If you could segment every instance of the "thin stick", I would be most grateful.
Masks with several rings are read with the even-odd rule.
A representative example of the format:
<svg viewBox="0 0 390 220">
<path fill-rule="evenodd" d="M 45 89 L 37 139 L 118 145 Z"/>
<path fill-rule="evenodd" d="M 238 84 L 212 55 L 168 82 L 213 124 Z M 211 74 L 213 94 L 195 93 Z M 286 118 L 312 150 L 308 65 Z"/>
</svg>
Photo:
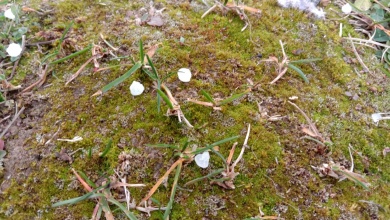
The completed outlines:
<svg viewBox="0 0 390 220">
<path fill-rule="evenodd" d="M 372 75 L 372 74 L 368 68 L 364 63 L 357 51 L 352 40 L 351 39 L 349 40 L 352 46 L 353 51 L 359 62 L 363 67 L 366 71 Z M 349 38 L 351 38 L 350 34 L 349 33 Z"/>
<path fill-rule="evenodd" d="M 0 139 L 4 136 L 11 126 L 16 120 L 23 111 L 24 111 L 25 107 L 22 107 L 18 113 L 17 110 L 17 106 L 16 109 L 15 113 L 16 113 L 12 120 L 7 126 L 4 131 L 0 134 Z"/>
</svg>

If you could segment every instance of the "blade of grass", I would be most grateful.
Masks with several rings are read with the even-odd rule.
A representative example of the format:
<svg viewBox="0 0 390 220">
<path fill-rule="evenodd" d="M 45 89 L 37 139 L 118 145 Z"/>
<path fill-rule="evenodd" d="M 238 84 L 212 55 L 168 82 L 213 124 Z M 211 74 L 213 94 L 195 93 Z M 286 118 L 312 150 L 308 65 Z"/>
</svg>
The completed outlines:
<svg viewBox="0 0 390 220">
<path fill-rule="evenodd" d="M 227 168 L 227 164 L 226 160 L 221 153 L 220 153 L 212 148 L 210 150 L 216 154 L 216 155 L 222 159 L 223 163 L 225 168 Z"/>
<path fill-rule="evenodd" d="M 287 65 L 287 66 L 292 69 L 296 71 L 306 83 L 309 83 L 309 80 L 308 79 L 301 69 L 295 66 L 290 63 Z"/>
<path fill-rule="evenodd" d="M 72 27 L 74 23 L 73 20 L 66 28 L 61 37 L 60 40 L 57 50 L 57 52 L 60 51 L 62 44 L 66 36 Z"/>
<path fill-rule="evenodd" d="M 171 193 L 170 200 L 164 213 L 163 219 L 165 220 L 169 219 L 169 217 L 173 204 L 175 195 L 177 188 L 177 184 L 180 174 L 182 166 L 182 163 L 179 163 L 176 169 L 176 173 L 175 175 L 173 184 Z"/>
<path fill-rule="evenodd" d="M 58 202 L 53 204 L 52 206 L 53 208 L 58 207 L 64 205 L 72 205 L 82 201 L 90 198 L 94 198 L 98 197 L 96 192 L 108 186 L 109 184 L 110 183 L 106 184 L 105 185 L 95 189 L 92 191 L 83 195 L 84 196 L 77 197 L 70 199 Z"/>
<path fill-rule="evenodd" d="M 148 61 L 148 62 L 152 69 L 152 73 L 154 74 L 154 80 L 160 79 L 159 78 L 159 77 L 156 69 L 153 63 L 148 55 L 146 55 L 146 57 Z"/>
<path fill-rule="evenodd" d="M 183 145 L 182 149 L 181 147 L 181 152 L 184 152 L 187 147 L 188 146 L 190 142 L 188 141 L 188 137 Z"/>
<path fill-rule="evenodd" d="M 111 203 L 114 204 L 122 210 L 129 219 L 133 220 L 137 220 L 136 216 L 131 212 L 124 206 L 118 201 L 114 199 L 110 198 L 106 199 Z"/>
<path fill-rule="evenodd" d="M 79 174 L 85 181 L 86 182 L 91 186 L 94 188 L 97 188 L 96 184 L 88 178 L 84 172 L 80 171 L 78 172 Z"/>
<path fill-rule="evenodd" d="M 172 103 L 167 96 L 161 89 L 157 89 L 157 92 L 165 102 L 166 102 L 170 109 L 173 109 L 174 108 Z"/>
<path fill-rule="evenodd" d="M 92 44 L 90 44 L 90 45 L 83 49 L 71 54 L 67 56 L 56 60 L 48 64 L 51 65 L 52 65 L 60 63 L 77 56 L 86 52 L 92 48 Z"/>
<path fill-rule="evenodd" d="M 304 59 L 293 61 L 289 61 L 289 63 L 299 64 L 302 63 L 308 63 L 323 60 L 320 58 L 313 58 L 309 59 Z"/>
<path fill-rule="evenodd" d="M 199 178 L 197 178 L 188 182 L 184 184 L 184 186 L 188 186 L 189 185 L 200 181 L 204 179 L 212 177 L 221 173 L 226 170 L 224 169 L 226 168 L 221 168 L 217 170 L 216 170 L 205 176 L 203 176 Z"/>
<path fill-rule="evenodd" d="M 201 90 L 201 92 L 203 95 L 203 97 L 204 95 L 206 99 L 214 104 L 216 104 L 214 100 L 209 93 L 208 94 L 205 90 Z"/>
<path fill-rule="evenodd" d="M 105 150 L 98 156 L 102 158 L 105 157 L 106 154 L 108 153 L 112 146 L 112 139 L 109 139 L 108 144 L 107 142 Z"/>
<path fill-rule="evenodd" d="M 137 62 L 129 71 L 124 74 L 113 81 L 102 88 L 103 89 L 99 91 L 92 96 L 100 94 L 107 92 L 107 91 L 121 83 L 128 78 L 142 66 L 143 65 L 139 62 Z"/>
<path fill-rule="evenodd" d="M 332 166 L 332 170 L 334 170 L 340 172 L 344 175 L 349 179 L 366 189 L 368 189 L 368 187 L 370 184 L 360 175 L 356 173 L 351 172 L 347 170 L 343 170 L 341 169 L 337 166 Z"/>
<path fill-rule="evenodd" d="M 178 147 L 174 145 L 164 144 L 157 144 L 153 145 L 147 144 L 145 145 L 149 147 L 165 148 L 170 148 L 174 149 L 179 150 L 179 147 Z"/>
<path fill-rule="evenodd" d="M 221 106 L 227 104 L 235 100 L 240 98 L 249 92 L 250 91 L 246 91 L 246 92 L 233 95 L 230 97 L 225 99 L 218 103 L 220 107 Z"/>
<path fill-rule="evenodd" d="M 140 56 L 140 61 L 142 64 L 143 66 L 144 62 L 144 57 L 145 57 L 143 45 L 142 39 L 141 38 L 139 42 Z"/>
<path fill-rule="evenodd" d="M 199 149 L 192 152 L 192 154 L 198 154 L 210 149 L 221 144 L 228 142 L 232 140 L 234 140 L 240 137 L 239 135 L 231 137 L 230 137 L 219 141 L 214 143 L 210 145 L 208 145 L 204 148 Z"/>
</svg>

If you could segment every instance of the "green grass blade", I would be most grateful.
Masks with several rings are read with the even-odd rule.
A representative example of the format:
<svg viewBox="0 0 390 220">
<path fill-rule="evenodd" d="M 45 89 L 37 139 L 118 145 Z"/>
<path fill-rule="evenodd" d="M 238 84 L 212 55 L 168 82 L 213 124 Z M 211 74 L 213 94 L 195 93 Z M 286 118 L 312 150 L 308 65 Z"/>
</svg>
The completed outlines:
<svg viewBox="0 0 390 220">
<path fill-rule="evenodd" d="M 122 210 L 129 219 L 133 220 L 137 220 L 136 216 L 131 212 L 124 206 L 118 201 L 114 199 L 110 198 L 106 199 L 111 203 L 114 204 Z"/>
<path fill-rule="evenodd" d="M 60 39 L 59 44 L 57 50 L 58 51 L 60 51 L 62 44 L 66 36 L 72 27 L 74 23 L 73 20 L 65 29 L 65 30 L 62 35 Z"/>
<path fill-rule="evenodd" d="M 138 62 L 127 72 L 110 83 L 103 87 L 102 92 L 102 93 L 107 92 L 107 91 L 121 83 L 128 78 L 142 66 L 143 65 L 139 62 Z"/>
<path fill-rule="evenodd" d="M 361 186 L 365 189 L 369 189 L 369 183 L 365 182 L 362 181 L 357 178 L 361 178 L 363 181 L 363 177 L 358 174 L 348 171 L 343 170 L 336 166 L 332 166 L 332 170 L 334 170 L 340 172 L 347 177 L 347 178 Z"/>
<path fill-rule="evenodd" d="M 307 63 L 314 62 L 322 60 L 321 58 L 311 58 L 309 59 L 304 59 L 293 61 L 289 61 L 289 63 L 299 64 L 302 63 Z"/>
<path fill-rule="evenodd" d="M 140 61 L 143 66 L 144 63 L 144 56 L 145 58 L 143 43 L 141 38 L 139 42 L 140 56 Z"/>
<path fill-rule="evenodd" d="M 234 140 L 240 137 L 239 135 L 231 137 L 230 137 L 219 141 L 214 143 L 210 145 L 208 145 L 204 148 L 199 149 L 192 152 L 192 154 L 198 154 L 210 149 L 214 147 L 230 141 L 233 140 Z"/>
<path fill-rule="evenodd" d="M 308 79 L 301 69 L 295 66 L 290 63 L 287 65 L 287 66 L 292 69 L 296 71 L 306 83 L 309 83 L 309 80 Z"/>
<path fill-rule="evenodd" d="M 88 178 L 86 174 L 84 172 L 80 171 L 78 172 L 81 177 L 91 186 L 93 187 L 91 188 L 97 188 L 96 184 Z"/>
<path fill-rule="evenodd" d="M 0 91 L 0 102 L 2 102 L 6 101 L 6 100 Z"/>
<path fill-rule="evenodd" d="M 110 150 L 112 146 L 112 139 L 109 139 L 108 144 L 107 142 L 105 150 L 98 156 L 102 158 L 106 156 L 106 155 Z"/>
<path fill-rule="evenodd" d="M 211 147 L 217 146 L 230 141 L 233 140 L 234 140 L 240 137 L 240 135 L 236 135 L 238 136 L 235 136 L 227 138 L 224 139 L 214 143 L 208 146 L 213 146 Z"/>
<path fill-rule="evenodd" d="M 179 178 L 182 166 L 182 163 L 179 163 L 178 167 L 176 169 L 176 173 L 175 175 L 173 184 L 170 199 L 166 209 L 164 213 L 163 219 L 165 220 L 169 219 L 169 217 L 173 204 L 176 191 L 177 187 L 177 183 Z"/>
<path fill-rule="evenodd" d="M 226 170 L 223 168 L 219 168 L 221 169 L 216 170 L 205 176 L 203 176 L 199 178 L 197 178 L 188 182 L 184 184 L 184 186 L 188 186 L 189 185 L 200 181 L 204 179 L 212 177 L 221 173 Z"/>
<path fill-rule="evenodd" d="M 87 199 L 92 198 L 100 197 L 104 197 L 105 195 L 97 193 L 96 192 L 107 187 L 110 183 L 108 183 L 104 185 L 98 188 L 97 188 L 90 192 L 83 195 L 84 196 L 77 197 L 70 199 L 58 202 L 53 204 L 52 206 L 53 208 L 58 207 L 64 205 L 72 205 Z"/>
<path fill-rule="evenodd" d="M 187 147 L 188 146 L 190 142 L 188 140 L 188 138 L 187 138 L 181 149 L 181 152 L 184 152 Z"/>
<path fill-rule="evenodd" d="M 157 144 L 153 145 L 147 144 L 145 145 L 149 147 L 164 148 L 168 148 L 177 149 L 178 151 L 179 147 L 175 146 L 176 145 L 162 144 Z"/>
<path fill-rule="evenodd" d="M 159 114 L 161 110 L 161 97 L 159 93 L 157 93 L 157 110 Z M 161 82 L 159 78 L 157 81 L 157 89 L 160 89 L 161 91 Z"/>
<path fill-rule="evenodd" d="M 216 104 L 214 100 L 209 93 L 208 93 L 204 90 L 202 88 L 201 92 L 205 98 L 209 101 L 214 104 Z"/>
<path fill-rule="evenodd" d="M 151 67 L 153 72 L 152 72 L 154 75 L 154 80 L 160 79 L 159 78 L 159 77 L 156 69 L 153 63 L 148 55 L 146 55 L 148 62 Z"/>
<path fill-rule="evenodd" d="M 230 97 L 223 100 L 219 103 L 219 106 L 221 106 L 229 103 L 235 100 L 240 98 L 249 92 L 243 92 L 245 93 L 241 93 L 233 95 Z"/>
<path fill-rule="evenodd" d="M 168 105 L 170 109 L 173 109 L 173 105 L 167 96 L 161 89 L 157 89 L 157 92 L 161 97 Z"/>
<path fill-rule="evenodd" d="M 210 150 L 216 154 L 216 155 L 222 159 L 223 163 L 225 168 L 227 168 L 228 164 L 227 166 L 226 160 L 221 153 L 220 153 L 212 148 Z"/>
<path fill-rule="evenodd" d="M 88 51 L 89 51 L 92 47 L 91 43 L 90 45 L 83 49 L 71 54 L 67 56 L 56 60 L 50 63 L 50 65 L 52 65 L 60 63 L 77 56 L 84 53 Z"/>
<path fill-rule="evenodd" d="M 92 197 L 92 194 L 93 196 L 95 192 L 93 191 L 91 192 L 90 192 L 82 196 L 73 198 L 68 200 L 61 201 L 53 204 L 52 206 L 53 208 L 58 207 L 64 205 L 72 205 L 87 199 L 91 197 Z"/>
<path fill-rule="evenodd" d="M 142 69 L 142 71 L 148 75 L 152 80 L 157 80 L 157 79 L 154 75 L 153 73 L 146 69 Z"/>
</svg>

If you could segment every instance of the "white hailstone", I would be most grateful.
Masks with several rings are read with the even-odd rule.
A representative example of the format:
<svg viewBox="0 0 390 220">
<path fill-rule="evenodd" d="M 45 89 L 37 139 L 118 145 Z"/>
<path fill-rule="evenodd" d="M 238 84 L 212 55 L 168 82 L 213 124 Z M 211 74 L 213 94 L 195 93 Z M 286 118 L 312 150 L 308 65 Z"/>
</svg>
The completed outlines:
<svg viewBox="0 0 390 220">
<path fill-rule="evenodd" d="M 140 83 L 136 81 L 133 81 L 129 88 L 131 93 L 133 96 L 137 96 L 143 93 L 144 90 L 144 86 Z"/>
<path fill-rule="evenodd" d="M 22 47 L 18 44 L 14 43 L 11 43 L 6 50 L 6 52 L 7 52 L 9 56 L 14 57 L 16 57 L 20 55 L 22 51 Z"/>
<path fill-rule="evenodd" d="M 196 155 L 195 157 L 195 161 L 198 166 L 202 168 L 207 168 L 209 166 L 209 162 L 210 156 L 208 151 L 206 151 L 201 154 Z"/>
<path fill-rule="evenodd" d="M 9 9 L 5 11 L 4 14 L 5 17 L 11 19 L 11 20 L 15 20 L 15 15 L 12 13 L 11 9 Z"/>
<path fill-rule="evenodd" d="M 378 123 L 380 119 L 381 121 L 382 117 L 380 113 L 375 113 L 371 115 L 372 119 L 374 122 L 374 123 Z"/>
<path fill-rule="evenodd" d="M 341 9 L 344 14 L 348 14 L 352 12 L 352 8 L 350 4 L 348 3 L 344 5 L 344 7 L 343 5 Z"/>
<path fill-rule="evenodd" d="M 190 70 L 186 68 L 182 68 L 178 70 L 178 77 L 180 81 L 185 82 L 189 82 L 191 78 L 192 75 Z"/>
</svg>

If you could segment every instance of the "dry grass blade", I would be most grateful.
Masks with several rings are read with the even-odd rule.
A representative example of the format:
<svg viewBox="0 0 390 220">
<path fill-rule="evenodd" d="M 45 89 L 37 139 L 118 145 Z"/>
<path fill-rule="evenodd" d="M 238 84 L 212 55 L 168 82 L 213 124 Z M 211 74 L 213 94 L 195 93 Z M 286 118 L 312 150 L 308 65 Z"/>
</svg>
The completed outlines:
<svg viewBox="0 0 390 220">
<path fill-rule="evenodd" d="M 95 56 L 93 56 L 87 60 L 79 69 L 76 73 L 73 74 L 70 78 L 65 84 L 66 85 L 67 85 L 76 78 L 78 77 L 78 76 L 81 72 L 90 62 L 94 60 Z"/>
<path fill-rule="evenodd" d="M 166 172 L 156 183 L 149 192 L 141 201 L 139 204 L 140 205 L 145 202 L 151 197 L 161 184 L 164 180 L 164 179 L 168 177 L 168 176 L 175 168 L 177 166 L 180 164 L 182 164 L 185 159 L 183 158 L 179 158 Z"/>
<path fill-rule="evenodd" d="M 47 75 L 51 70 L 52 69 L 48 70 L 49 66 L 50 65 L 46 65 L 45 68 L 39 76 L 40 79 L 26 88 L 20 92 L 20 94 L 30 91 L 32 89 L 37 86 L 38 87 L 40 87 L 46 80 Z"/>
<path fill-rule="evenodd" d="M 287 102 L 289 103 L 295 107 L 295 108 L 299 110 L 299 111 L 304 117 L 309 125 L 310 130 L 311 131 L 306 134 L 313 136 L 314 137 L 317 137 L 321 139 L 321 141 L 325 141 L 324 140 L 322 136 L 317 129 L 314 123 L 312 123 L 312 122 L 308 116 L 304 113 L 302 109 L 301 109 L 295 104 L 289 101 Z M 313 135 L 314 133 L 314 136 Z"/>
<path fill-rule="evenodd" d="M 84 189 L 85 189 L 89 192 L 93 191 L 93 189 L 87 184 L 89 183 L 86 183 L 76 171 L 72 168 L 72 171 L 77 178 L 79 182 L 83 185 Z"/>
</svg>

